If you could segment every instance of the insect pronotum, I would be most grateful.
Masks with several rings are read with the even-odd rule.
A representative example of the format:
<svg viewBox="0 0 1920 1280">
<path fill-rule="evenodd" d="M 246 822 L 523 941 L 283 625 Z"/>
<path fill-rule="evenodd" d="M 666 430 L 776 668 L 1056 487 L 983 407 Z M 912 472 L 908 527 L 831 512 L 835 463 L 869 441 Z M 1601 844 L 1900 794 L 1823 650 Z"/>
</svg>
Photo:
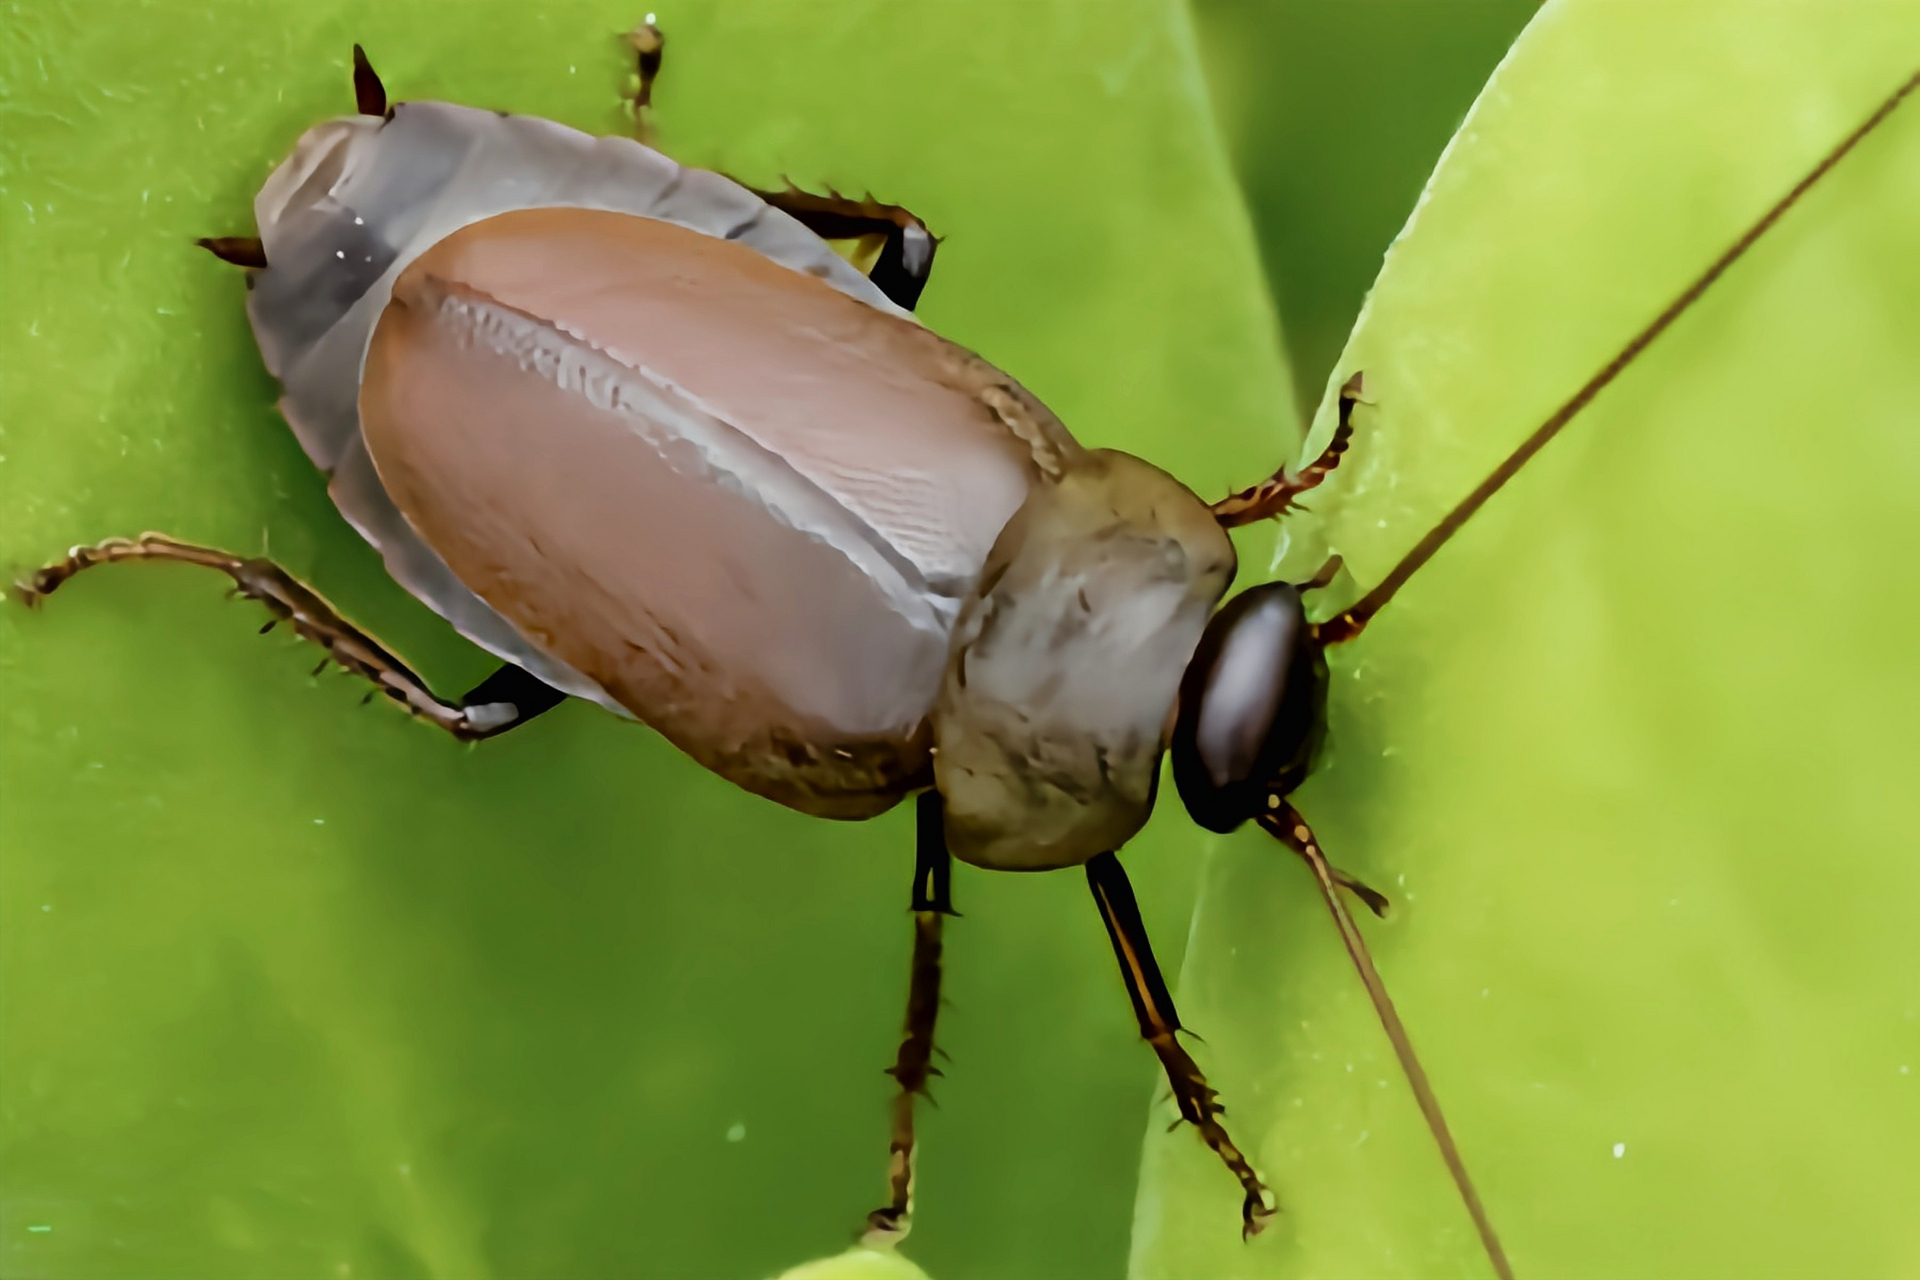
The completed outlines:
<svg viewBox="0 0 1920 1280">
<path fill-rule="evenodd" d="M 1347 380 L 1332 443 L 1312 462 L 1209 505 L 1139 458 L 1084 447 L 1018 382 L 911 319 L 938 247 L 922 221 L 902 207 L 796 190 L 759 191 L 671 161 L 637 141 L 438 103 L 394 104 L 357 45 L 352 79 L 358 115 L 313 127 L 255 200 L 260 235 L 199 242 L 249 273 L 249 316 L 287 417 L 343 512 L 381 552 L 396 579 L 505 664 L 461 699 L 444 699 L 384 646 L 276 564 L 154 534 L 79 547 L 19 585 L 31 605 L 89 566 L 130 559 L 211 567 L 385 696 L 464 741 L 495 737 L 573 695 L 647 722 L 709 769 L 767 798 L 822 817 L 867 818 L 912 795 L 917 807 L 913 954 L 906 1025 L 896 1060 L 886 1203 L 868 1216 L 868 1240 L 897 1242 L 912 1223 L 915 1103 L 932 1073 L 951 857 L 1002 870 L 1084 866 L 1142 1030 L 1164 1067 L 1180 1111 L 1241 1185 L 1246 1234 L 1276 1212 L 1271 1192 L 1228 1133 L 1216 1092 L 1176 1036 L 1182 1027 L 1116 852 L 1146 821 L 1163 754 L 1190 815 L 1215 832 L 1255 822 L 1308 864 L 1497 1274 L 1512 1269 L 1342 893 L 1383 912 L 1385 897 L 1332 866 L 1290 795 L 1308 775 L 1325 726 L 1326 647 L 1353 640 L 1460 527 L 1917 87 L 1910 77 L 1349 608 L 1314 624 L 1302 600 L 1333 577 L 1251 587 L 1216 610 L 1237 566 L 1225 529 L 1281 515 L 1334 472 L 1351 442 L 1362 377 Z M 644 135 L 665 41 L 650 22 L 635 33 L 637 121 Z M 828 239 L 865 242 L 865 273 L 827 248 Z"/>
</svg>

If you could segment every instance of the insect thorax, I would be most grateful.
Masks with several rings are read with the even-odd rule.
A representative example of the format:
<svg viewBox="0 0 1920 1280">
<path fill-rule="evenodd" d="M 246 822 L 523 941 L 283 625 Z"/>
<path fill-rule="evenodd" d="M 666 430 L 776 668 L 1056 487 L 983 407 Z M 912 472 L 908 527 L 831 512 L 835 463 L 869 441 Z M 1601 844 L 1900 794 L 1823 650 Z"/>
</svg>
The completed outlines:
<svg viewBox="0 0 1920 1280">
<path fill-rule="evenodd" d="M 937 750 L 935 770 L 946 807 L 947 838 L 954 854 L 977 865 L 1026 871 L 1073 865 L 1125 843 L 1147 820 L 1181 674 L 1236 567 L 1233 547 L 1202 501 L 1169 475 L 1127 454 L 1098 449 L 1078 459 L 1057 483 L 1038 486 L 996 541 L 977 589 L 962 609 L 933 719 Z"/>
</svg>

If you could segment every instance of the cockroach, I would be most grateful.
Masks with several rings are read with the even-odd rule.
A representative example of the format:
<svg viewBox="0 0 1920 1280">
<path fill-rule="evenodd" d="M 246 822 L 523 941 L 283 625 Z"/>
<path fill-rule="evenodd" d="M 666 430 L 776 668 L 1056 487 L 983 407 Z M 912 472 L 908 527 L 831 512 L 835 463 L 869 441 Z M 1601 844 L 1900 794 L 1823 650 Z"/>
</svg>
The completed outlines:
<svg viewBox="0 0 1920 1280">
<path fill-rule="evenodd" d="M 907 1017 L 895 1064 L 887 1203 L 867 1218 L 869 1242 L 896 1243 L 912 1224 L 915 1103 L 931 1076 L 952 858 L 1001 871 L 1084 867 L 1143 1035 L 1161 1060 L 1179 1110 L 1241 1185 L 1244 1233 L 1258 1232 L 1277 1205 L 1228 1133 L 1218 1095 L 1176 1036 L 1183 1029 L 1116 852 L 1144 825 L 1165 757 L 1193 820 L 1215 833 L 1255 822 L 1308 864 L 1497 1274 L 1511 1268 L 1342 892 L 1383 913 L 1387 899 L 1331 864 L 1289 797 L 1308 775 L 1325 732 L 1328 647 L 1353 641 L 1451 536 L 1920 84 L 1909 78 L 1351 606 L 1313 622 L 1303 600 L 1333 577 L 1256 585 L 1218 607 L 1237 570 L 1228 528 L 1281 516 L 1333 473 L 1352 441 L 1363 376 L 1345 381 L 1332 442 L 1314 459 L 1210 505 L 1147 461 L 1084 445 L 1016 380 L 912 318 L 938 243 L 904 207 L 795 190 L 763 191 L 675 162 L 631 137 L 593 137 L 548 121 L 434 102 L 395 104 L 357 45 L 352 78 L 358 113 L 308 129 L 254 201 L 258 235 L 199 242 L 249 273 L 248 316 L 284 413 L 342 513 L 380 553 L 394 579 L 504 664 L 461 699 L 443 699 L 388 649 L 275 563 L 151 534 L 76 548 L 19 586 L 33 604 L 88 567 L 121 560 L 180 561 L 214 569 L 380 693 L 462 741 L 494 738 L 573 696 L 649 725 L 705 767 L 749 791 L 820 818 L 867 819 L 915 796 L 914 940 Z M 665 43 L 651 21 L 633 35 L 642 133 Z M 828 245 L 851 239 L 878 249 L 864 273 Z"/>
</svg>

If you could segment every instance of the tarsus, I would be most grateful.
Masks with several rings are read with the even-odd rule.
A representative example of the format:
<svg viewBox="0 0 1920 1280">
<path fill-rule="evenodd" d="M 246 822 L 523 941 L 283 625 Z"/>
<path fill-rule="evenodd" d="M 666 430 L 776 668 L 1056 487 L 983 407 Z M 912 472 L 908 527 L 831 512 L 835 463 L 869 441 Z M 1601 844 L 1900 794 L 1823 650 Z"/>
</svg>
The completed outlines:
<svg viewBox="0 0 1920 1280">
<path fill-rule="evenodd" d="M 1800 180 L 1667 307 L 1505 459 L 1496 469 L 1408 552 L 1386 577 L 1351 608 L 1318 626 L 1316 635 L 1324 645 L 1353 639 L 1419 569 L 1555 435 L 1621 373 L 1766 233 L 1779 219 L 1860 142 L 1876 129 L 1920 84 L 1920 71 L 1915 72 Z"/>
</svg>

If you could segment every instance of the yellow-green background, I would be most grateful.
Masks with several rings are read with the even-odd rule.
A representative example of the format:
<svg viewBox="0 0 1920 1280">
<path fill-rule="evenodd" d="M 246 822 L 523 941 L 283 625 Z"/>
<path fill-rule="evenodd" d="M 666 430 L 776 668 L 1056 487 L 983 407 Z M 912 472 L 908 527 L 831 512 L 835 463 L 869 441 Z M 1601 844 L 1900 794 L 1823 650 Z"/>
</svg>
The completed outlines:
<svg viewBox="0 0 1920 1280">
<path fill-rule="evenodd" d="M 756 1276 L 838 1249 L 883 1187 L 885 1077 L 904 993 L 908 821 L 820 824 L 733 792 L 634 727 L 576 706 L 471 751 L 376 706 L 190 572 L 124 569 L 83 578 L 37 615 L 0 609 L 0 1268 L 8 1278 Z M 1900 1275 L 1920 1265 L 1920 1131 L 1914 772 L 1919 698 L 1907 577 L 1920 549 L 1920 109 L 1865 151 L 1464 537 L 1337 667 L 1332 760 L 1301 798 L 1338 857 L 1401 895 L 1399 919 L 1371 933 L 1515 1257 L 1528 1275 Z M 901 199 L 948 237 L 922 316 L 1024 378 L 1089 442 L 1137 449 L 1208 493 L 1266 470 L 1330 376 L 1364 365 L 1378 399 L 1345 471 L 1288 541 L 1290 566 L 1337 546 L 1364 584 L 1920 55 L 1911 4 L 1553 4 L 1470 125 L 1339 368 L 1334 364 L 1381 253 L 1528 5 L 1127 0 L 807 5 L 708 2 L 669 9 L 660 141 L 686 161 Z M 64 4 L 12 3 L 0 33 L 0 569 L 20 569 L 74 541 L 149 528 L 275 554 L 454 691 L 488 665 L 383 578 L 276 417 L 240 312 L 240 281 L 186 241 L 247 230 L 250 193 L 304 125 L 347 107 L 345 49 L 363 40 L 397 97 L 444 97 L 617 130 L 620 4 Z M 959 875 L 943 1043 L 955 1058 L 928 1122 L 915 1255 L 937 1277 L 1158 1277 L 1480 1275 L 1470 1235 L 1302 875 L 1254 836 L 1203 840 L 1170 803 L 1128 858 L 1200 1049 L 1288 1212 L 1251 1247 L 1237 1241 L 1232 1185 L 1186 1132 L 1140 1139 L 1154 1080 L 1078 876 Z M 1244 544 L 1250 579 L 1274 545 L 1269 531 Z"/>
</svg>

